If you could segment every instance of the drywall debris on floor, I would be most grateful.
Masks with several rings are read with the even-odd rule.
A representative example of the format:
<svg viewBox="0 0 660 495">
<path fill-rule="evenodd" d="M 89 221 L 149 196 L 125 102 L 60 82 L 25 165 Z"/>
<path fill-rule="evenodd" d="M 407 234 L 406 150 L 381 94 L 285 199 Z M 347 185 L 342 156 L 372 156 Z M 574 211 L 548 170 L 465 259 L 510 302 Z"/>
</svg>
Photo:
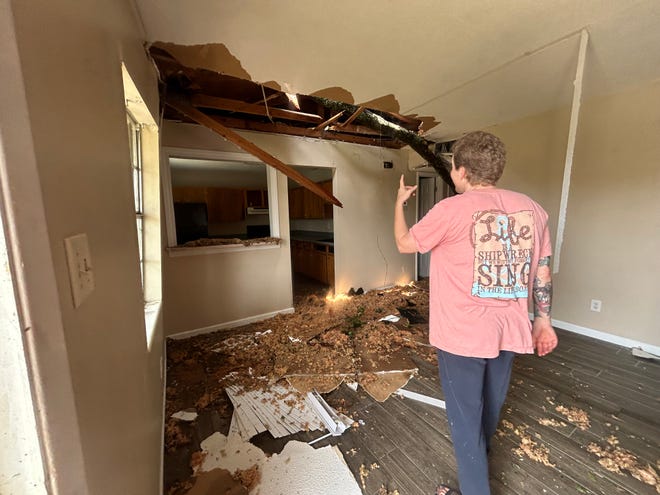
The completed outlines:
<svg viewBox="0 0 660 495">
<path fill-rule="evenodd" d="M 274 420 L 280 410 L 293 417 L 300 412 L 309 392 L 329 393 L 344 383 L 360 386 L 373 398 L 382 402 L 407 383 L 417 370 L 416 362 L 423 360 L 436 364 L 435 350 L 428 346 L 428 322 L 413 324 L 402 312 L 414 319 L 428 314 L 428 288 L 426 283 L 416 283 L 352 296 L 311 295 L 298 299 L 295 313 L 278 316 L 238 328 L 227 329 L 183 339 L 169 339 L 167 345 L 167 366 L 165 450 L 166 461 L 177 467 L 165 482 L 166 491 L 178 494 L 187 481 L 188 460 L 196 455 L 198 429 L 229 433 L 231 421 L 244 423 L 244 437 L 248 438 L 257 431 L 283 429 L 272 436 L 286 435 L 292 429 L 298 431 L 312 429 L 318 421 L 296 418 L 295 426 L 287 427 Z M 290 386 L 298 391 L 278 406 L 273 405 L 272 388 Z M 182 412 L 194 409 L 200 415 L 195 421 L 184 421 Z M 255 410 L 265 410 L 270 417 L 252 421 Z M 251 412 L 249 421 L 233 412 L 240 409 Z M 334 434 L 348 426 L 349 418 L 345 424 L 335 423 Z M 255 397 L 230 392 L 241 389 Z M 263 426 L 248 432 L 254 422 Z M 400 316 L 395 318 L 378 321 L 388 315 Z M 350 415 L 348 411 L 336 406 L 339 412 Z M 239 405 L 231 400 L 240 403 L 249 400 L 249 405 Z"/>
<path fill-rule="evenodd" d="M 274 438 L 279 438 L 302 431 L 315 430 L 320 430 L 324 428 L 324 424 L 318 415 L 314 406 L 307 396 L 302 395 L 290 387 L 285 387 L 281 385 L 272 385 L 266 390 L 246 390 L 236 384 L 225 389 L 234 406 L 234 413 L 230 431 L 236 431 L 245 441 L 262 432 L 269 431 Z"/>
<path fill-rule="evenodd" d="M 171 417 L 182 421 L 194 421 L 197 417 L 198 416 L 197 412 L 193 409 L 188 409 L 186 410 L 182 410 L 172 414 Z"/>
<path fill-rule="evenodd" d="M 646 351 L 640 348 L 632 348 L 632 352 L 631 350 L 633 356 L 645 359 L 656 360 L 660 360 L 660 356 L 657 355 Z"/>
<path fill-rule="evenodd" d="M 202 442 L 203 454 L 204 458 L 197 471 L 196 476 L 219 469 L 225 470 L 234 475 L 239 472 L 256 468 L 258 481 L 249 488 L 250 495 L 306 495 L 310 494 L 321 495 L 362 495 L 361 491 L 338 449 L 330 446 L 316 449 L 302 442 L 292 441 L 287 443 L 281 453 L 268 457 L 259 449 L 250 443 L 243 440 L 237 434 L 227 437 L 217 432 Z"/>
<path fill-rule="evenodd" d="M 194 480 L 194 484 L 190 490 L 186 492 L 186 495 L 249 495 L 249 491 L 239 480 L 234 478 L 230 472 L 224 469 L 215 469 L 208 472 L 200 473 Z"/>
</svg>

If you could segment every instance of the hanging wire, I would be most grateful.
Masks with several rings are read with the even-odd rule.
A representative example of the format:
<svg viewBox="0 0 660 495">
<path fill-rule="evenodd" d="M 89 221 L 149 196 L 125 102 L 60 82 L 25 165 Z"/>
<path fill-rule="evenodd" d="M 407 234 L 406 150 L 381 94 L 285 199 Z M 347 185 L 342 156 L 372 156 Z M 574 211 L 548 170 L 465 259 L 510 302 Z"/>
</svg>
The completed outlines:
<svg viewBox="0 0 660 495">
<path fill-rule="evenodd" d="M 268 102 L 265 94 L 265 90 L 263 84 L 260 84 L 261 89 L 267 116 L 271 123 L 275 123 L 274 122 L 269 112 Z"/>
</svg>

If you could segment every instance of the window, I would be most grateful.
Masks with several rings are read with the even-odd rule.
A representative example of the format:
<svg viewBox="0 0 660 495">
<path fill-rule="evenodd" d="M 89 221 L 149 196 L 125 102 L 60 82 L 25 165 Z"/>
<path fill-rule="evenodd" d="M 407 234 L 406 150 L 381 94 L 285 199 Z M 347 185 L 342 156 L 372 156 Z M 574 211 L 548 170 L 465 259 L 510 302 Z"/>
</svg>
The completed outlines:
<svg viewBox="0 0 660 495">
<path fill-rule="evenodd" d="M 165 149 L 166 157 L 163 162 L 166 166 L 163 171 L 164 189 L 172 198 L 165 198 L 168 230 L 168 243 L 171 248 L 189 248 L 242 249 L 278 245 L 279 225 L 277 218 L 277 171 L 248 154 L 191 150 Z M 182 250 L 170 250 L 170 252 L 181 254 Z"/>
<path fill-rule="evenodd" d="M 147 348 L 150 349 L 156 340 L 162 294 L 161 255 L 160 180 L 159 140 L 158 126 L 124 65 L 122 67 L 129 150 L 127 173 L 132 178 L 138 254 L 139 273 L 145 312 L 145 324 Z"/>
<path fill-rule="evenodd" d="M 127 112 L 127 119 L 130 155 L 133 180 L 134 203 L 136 218 L 140 271 L 142 285 L 144 291 L 144 201 L 143 196 L 144 192 L 143 183 L 142 153 L 141 146 L 141 126 L 129 112 Z"/>
</svg>

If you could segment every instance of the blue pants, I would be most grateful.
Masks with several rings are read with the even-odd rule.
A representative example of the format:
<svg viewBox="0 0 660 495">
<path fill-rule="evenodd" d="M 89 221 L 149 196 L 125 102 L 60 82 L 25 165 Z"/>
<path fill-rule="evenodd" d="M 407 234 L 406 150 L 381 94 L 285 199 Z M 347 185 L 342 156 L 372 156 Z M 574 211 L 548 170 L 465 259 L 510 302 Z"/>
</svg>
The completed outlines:
<svg viewBox="0 0 660 495">
<path fill-rule="evenodd" d="M 501 408 L 505 400 L 509 384 L 514 354 L 509 351 L 501 351 L 498 357 L 489 359 L 459 356 L 438 349 L 439 371 L 457 464 L 460 488 L 462 495 L 490 495 L 487 454 L 491 439 L 497 428 Z"/>
</svg>

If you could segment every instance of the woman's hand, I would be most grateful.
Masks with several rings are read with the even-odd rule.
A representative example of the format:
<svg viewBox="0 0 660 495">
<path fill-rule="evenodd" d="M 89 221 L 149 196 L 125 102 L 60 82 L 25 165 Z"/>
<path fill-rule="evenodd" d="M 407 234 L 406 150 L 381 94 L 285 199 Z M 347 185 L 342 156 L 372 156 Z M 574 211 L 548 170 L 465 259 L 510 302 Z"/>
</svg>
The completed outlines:
<svg viewBox="0 0 660 495">
<path fill-rule="evenodd" d="M 405 185 L 403 173 L 400 178 L 400 183 L 399 188 L 397 194 L 397 204 L 401 205 L 406 201 L 413 195 L 417 188 L 417 186 L 409 186 Z"/>
</svg>

